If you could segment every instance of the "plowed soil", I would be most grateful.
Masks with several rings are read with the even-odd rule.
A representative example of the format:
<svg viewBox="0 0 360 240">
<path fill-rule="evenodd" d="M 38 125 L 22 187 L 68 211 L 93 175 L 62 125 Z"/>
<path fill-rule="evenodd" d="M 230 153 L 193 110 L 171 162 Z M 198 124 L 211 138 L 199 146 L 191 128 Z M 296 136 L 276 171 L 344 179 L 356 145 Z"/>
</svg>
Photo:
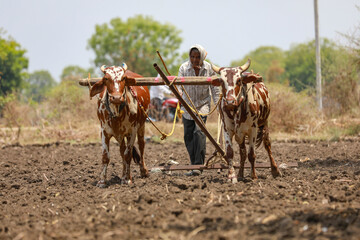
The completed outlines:
<svg viewBox="0 0 360 240">
<path fill-rule="evenodd" d="M 138 165 L 132 164 L 133 185 L 123 185 L 120 180 L 122 167 L 117 143 L 111 143 L 111 161 L 108 171 L 108 188 L 101 189 L 95 186 L 101 171 L 101 144 L 74 145 L 61 143 L 45 145 L 7 146 L 0 149 L 0 239 L 202 239 L 360 239 L 360 143 L 358 139 L 337 142 L 273 142 L 272 147 L 274 158 L 281 167 L 282 177 L 273 179 L 268 168 L 257 169 L 259 180 L 252 180 L 249 176 L 249 169 L 245 170 L 246 179 L 236 184 L 226 182 L 226 171 L 206 170 L 202 175 L 192 177 L 184 176 L 185 171 L 161 172 L 153 171 L 148 179 L 141 179 Z M 163 165 L 172 160 L 182 164 L 190 163 L 183 143 L 171 143 L 159 144 L 149 141 L 146 146 L 146 160 L 148 167 Z M 269 162 L 262 146 L 256 152 L 258 162 Z M 215 149 L 208 142 L 207 159 Z M 287 167 L 287 163 L 298 162 L 298 167 Z M 239 159 L 238 148 L 235 155 Z"/>
</svg>

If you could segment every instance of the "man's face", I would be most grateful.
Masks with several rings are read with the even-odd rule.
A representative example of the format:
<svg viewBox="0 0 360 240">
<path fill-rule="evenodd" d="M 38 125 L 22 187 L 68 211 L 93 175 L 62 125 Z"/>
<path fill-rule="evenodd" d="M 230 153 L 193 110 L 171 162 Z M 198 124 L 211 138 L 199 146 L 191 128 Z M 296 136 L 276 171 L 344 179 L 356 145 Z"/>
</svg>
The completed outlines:
<svg viewBox="0 0 360 240">
<path fill-rule="evenodd" d="M 194 50 L 191 50 L 190 56 L 190 60 L 192 64 L 194 67 L 198 67 L 199 69 L 200 65 L 200 52 L 196 49 L 192 49 Z"/>
</svg>

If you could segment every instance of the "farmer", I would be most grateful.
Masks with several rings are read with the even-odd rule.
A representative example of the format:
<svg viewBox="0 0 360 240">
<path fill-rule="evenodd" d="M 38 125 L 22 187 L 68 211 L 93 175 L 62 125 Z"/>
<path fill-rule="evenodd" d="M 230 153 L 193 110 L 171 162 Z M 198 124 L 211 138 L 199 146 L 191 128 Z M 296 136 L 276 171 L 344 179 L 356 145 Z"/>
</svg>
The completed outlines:
<svg viewBox="0 0 360 240">
<path fill-rule="evenodd" d="M 184 136 L 184 140 L 190 159 L 191 165 L 203 165 L 206 151 L 206 136 L 197 125 L 185 108 L 182 105 L 182 109 L 184 112 L 183 116 Z M 180 65 L 178 77 L 191 76 L 205 76 L 209 77 L 215 75 L 215 72 L 211 69 L 211 64 L 204 60 L 206 59 L 207 53 L 203 47 L 197 44 L 190 48 L 189 53 L 189 60 Z M 217 87 L 205 85 L 196 86 L 186 85 L 184 87 L 195 107 L 200 114 L 208 114 L 210 110 L 211 99 L 210 94 L 213 98 L 214 103 L 217 103 L 219 96 L 219 88 Z M 193 170 L 184 174 L 187 176 L 194 176 L 202 174 L 199 170 Z M 186 94 L 182 92 L 182 96 L 187 103 L 192 107 L 192 106 Z M 208 117 L 205 116 L 200 116 L 205 124 Z"/>
</svg>

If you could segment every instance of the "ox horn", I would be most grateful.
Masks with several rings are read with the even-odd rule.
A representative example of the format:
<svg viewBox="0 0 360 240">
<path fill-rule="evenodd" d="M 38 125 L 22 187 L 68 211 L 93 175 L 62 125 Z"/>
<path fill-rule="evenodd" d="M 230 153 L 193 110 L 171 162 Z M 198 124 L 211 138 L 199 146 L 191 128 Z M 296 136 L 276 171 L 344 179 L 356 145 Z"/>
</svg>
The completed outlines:
<svg viewBox="0 0 360 240">
<path fill-rule="evenodd" d="M 128 67 L 125 62 L 124 64 L 123 62 L 122 67 L 124 70 L 125 72 L 128 68 Z"/>
<path fill-rule="evenodd" d="M 249 58 L 248 60 L 245 64 L 240 67 L 240 68 L 242 71 L 243 72 L 244 72 L 250 67 L 251 61 Z"/>
<path fill-rule="evenodd" d="M 101 68 L 100 68 L 103 73 L 105 73 L 105 71 L 106 65 L 102 65 Z"/>
<path fill-rule="evenodd" d="M 213 70 L 213 71 L 219 74 L 220 70 L 220 67 L 217 67 L 215 64 L 214 66 L 211 62 L 211 66 Z"/>
</svg>

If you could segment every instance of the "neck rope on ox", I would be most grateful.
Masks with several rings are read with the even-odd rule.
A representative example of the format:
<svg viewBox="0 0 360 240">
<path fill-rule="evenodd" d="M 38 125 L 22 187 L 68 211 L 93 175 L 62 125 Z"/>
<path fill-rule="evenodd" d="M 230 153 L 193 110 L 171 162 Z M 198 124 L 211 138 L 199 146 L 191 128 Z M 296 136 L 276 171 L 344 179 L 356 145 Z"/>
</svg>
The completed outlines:
<svg viewBox="0 0 360 240">
<path fill-rule="evenodd" d="M 103 102 L 107 111 L 108 111 L 111 118 L 115 118 L 116 117 L 113 113 L 110 108 L 109 95 L 107 90 L 106 90 Z M 133 88 L 129 87 L 130 92 L 132 96 L 136 99 L 137 103 L 142 107 L 142 106 L 138 100 L 137 97 L 136 93 Z M 124 102 L 119 105 L 119 113 L 123 110 L 126 105 L 126 102 Z M 125 86 L 124 91 L 126 91 L 126 87 Z"/>
<path fill-rule="evenodd" d="M 248 99 L 248 92 L 254 88 L 254 84 L 253 82 L 249 88 L 248 89 L 246 84 L 241 86 L 239 91 L 237 95 L 236 94 L 236 99 L 239 103 L 239 106 L 244 105 L 245 103 Z M 231 114 L 229 111 L 229 114 L 233 115 L 234 117 L 238 110 L 238 108 L 236 108 L 233 110 L 233 114 Z M 224 96 L 222 96 L 222 100 L 225 105 L 226 103 L 226 97 Z"/>
<path fill-rule="evenodd" d="M 109 95 L 107 90 L 106 90 L 104 102 L 105 107 L 108 112 L 109 112 L 110 118 L 115 118 L 115 116 L 111 110 L 110 108 Z M 127 104 L 124 102 L 120 104 L 119 109 L 119 114 L 125 106 Z"/>
</svg>

